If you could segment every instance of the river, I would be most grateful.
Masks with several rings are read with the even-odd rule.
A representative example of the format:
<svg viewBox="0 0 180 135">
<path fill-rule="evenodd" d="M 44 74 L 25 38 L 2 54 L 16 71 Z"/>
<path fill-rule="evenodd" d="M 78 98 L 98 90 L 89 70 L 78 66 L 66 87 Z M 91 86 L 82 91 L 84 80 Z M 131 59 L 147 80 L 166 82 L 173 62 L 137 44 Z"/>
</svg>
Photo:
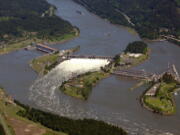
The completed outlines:
<svg viewBox="0 0 180 135">
<path fill-rule="evenodd" d="M 51 111 L 60 115 L 76 118 L 92 118 L 106 121 L 124 128 L 131 134 L 140 135 L 153 134 L 155 135 L 166 132 L 170 132 L 176 135 L 180 135 L 180 96 L 176 96 L 177 112 L 174 116 L 162 116 L 154 114 L 143 108 L 141 106 L 139 102 L 139 97 L 145 89 L 145 86 L 133 91 L 128 90 L 138 82 L 131 79 L 113 76 L 103 80 L 94 88 L 91 95 L 87 101 L 83 101 L 72 98 L 65 95 L 60 92 L 55 85 L 59 85 L 59 79 L 57 75 L 61 75 L 61 71 L 52 71 L 54 72 L 45 77 L 41 77 L 37 79 L 37 76 L 28 65 L 28 62 L 35 57 L 42 55 L 40 52 L 34 51 L 27 51 L 21 50 L 6 55 L 0 56 L 0 83 L 7 91 L 11 95 L 22 102 L 42 109 Z M 79 37 L 65 43 L 58 45 L 59 44 L 53 46 L 59 49 L 66 49 L 80 45 L 82 49 L 76 54 L 83 54 L 106 55 L 112 56 L 124 50 L 128 43 L 136 40 L 140 40 L 138 34 L 129 32 L 127 28 L 111 24 L 106 20 L 102 19 L 95 15 L 89 12 L 83 7 L 75 3 L 71 0 L 47 0 L 57 7 L 57 15 L 66 20 L 67 20 L 79 28 L 81 32 Z M 149 43 L 149 47 L 153 50 L 150 59 L 144 63 L 134 68 L 137 69 L 143 69 L 149 72 L 154 72 L 158 73 L 167 69 L 168 63 L 176 64 L 178 71 L 180 71 L 180 64 L 177 58 L 180 58 L 179 47 L 166 41 L 164 42 L 157 42 Z M 82 11 L 82 15 L 75 11 Z"/>
</svg>

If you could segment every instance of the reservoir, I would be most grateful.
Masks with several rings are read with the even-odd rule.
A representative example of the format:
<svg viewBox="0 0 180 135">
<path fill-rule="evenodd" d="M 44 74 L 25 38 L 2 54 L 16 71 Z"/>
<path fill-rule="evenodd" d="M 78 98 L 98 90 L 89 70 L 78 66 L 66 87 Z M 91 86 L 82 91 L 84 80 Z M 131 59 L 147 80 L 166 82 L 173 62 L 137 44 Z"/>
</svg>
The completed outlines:
<svg viewBox="0 0 180 135">
<path fill-rule="evenodd" d="M 7 91 L 10 95 L 24 103 L 65 116 L 73 118 L 91 118 L 101 120 L 123 127 L 132 135 L 144 135 L 152 134 L 156 135 L 168 132 L 173 133 L 176 135 L 180 135 L 180 93 L 175 97 L 177 106 L 177 113 L 173 116 L 162 116 L 152 113 L 141 107 L 139 100 L 140 96 L 146 88 L 146 86 L 130 91 L 130 88 L 134 86 L 138 81 L 132 79 L 113 76 L 103 80 L 92 90 L 92 94 L 87 101 L 83 101 L 66 96 L 58 90 L 58 85 L 65 79 L 63 72 L 60 70 L 54 70 L 44 77 L 38 77 L 34 71 L 28 65 L 29 61 L 38 56 L 43 55 L 39 52 L 35 51 L 29 51 L 21 50 L 6 55 L 0 56 L 0 83 Z M 102 19 L 86 10 L 85 8 L 70 0 L 49 0 L 47 1 L 57 7 L 57 15 L 68 21 L 73 25 L 78 27 L 80 30 L 80 36 L 70 41 L 52 46 L 59 49 L 66 49 L 80 45 L 81 49 L 77 54 L 93 55 L 112 56 L 123 51 L 127 45 L 129 43 L 136 40 L 141 40 L 138 34 L 124 27 L 111 24 L 106 20 Z M 133 68 L 140 70 L 143 70 L 154 73 L 159 73 L 164 71 L 168 68 L 168 63 L 175 64 L 180 73 L 180 63 L 178 59 L 180 56 L 180 48 L 173 44 L 165 41 L 163 42 L 158 42 L 148 43 L 152 51 L 150 59 L 138 66 Z M 82 14 L 77 13 L 79 10 Z"/>
</svg>

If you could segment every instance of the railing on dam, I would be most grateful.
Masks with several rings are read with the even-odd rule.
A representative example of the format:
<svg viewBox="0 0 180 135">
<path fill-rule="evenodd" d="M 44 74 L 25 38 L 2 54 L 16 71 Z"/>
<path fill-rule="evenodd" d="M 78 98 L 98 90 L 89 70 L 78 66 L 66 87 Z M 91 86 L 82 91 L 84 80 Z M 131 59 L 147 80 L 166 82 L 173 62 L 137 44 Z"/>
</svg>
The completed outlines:
<svg viewBox="0 0 180 135">
<path fill-rule="evenodd" d="M 112 74 L 121 76 L 130 77 L 138 79 L 147 79 L 151 78 L 154 74 L 143 71 L 128 70 L 119 70 L 112 73 Z"/>
<path fill-rule="evenodd" d="M 110 60 L 114 58 L 111 56 L 102 56 L 88 55 L 68 55 L 67 58 L 81 58 L 94 59 L 109 59 Z"/>
</svg>

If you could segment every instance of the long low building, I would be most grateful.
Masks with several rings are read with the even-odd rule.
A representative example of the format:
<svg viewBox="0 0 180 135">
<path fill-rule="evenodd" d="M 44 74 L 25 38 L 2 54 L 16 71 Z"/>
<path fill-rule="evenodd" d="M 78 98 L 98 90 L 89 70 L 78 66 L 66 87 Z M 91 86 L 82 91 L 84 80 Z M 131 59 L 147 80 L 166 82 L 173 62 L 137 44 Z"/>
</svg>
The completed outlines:
<svg viewBox="0 0 180 135">
<path fill-rule="evenodd" d="M 52 48 L 48 46 L 41 44 L 36 44 L 36 49 L 46 53 L 53 53 L 57 51 L 58 51 L 58 49 Z"/>
</svg>

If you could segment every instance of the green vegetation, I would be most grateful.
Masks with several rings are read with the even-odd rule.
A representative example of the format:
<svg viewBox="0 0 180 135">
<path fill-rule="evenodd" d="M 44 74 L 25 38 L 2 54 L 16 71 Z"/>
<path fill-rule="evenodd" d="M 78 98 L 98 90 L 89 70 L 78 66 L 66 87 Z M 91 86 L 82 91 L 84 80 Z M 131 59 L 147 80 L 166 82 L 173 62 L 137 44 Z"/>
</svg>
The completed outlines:
<svg viewBox="0 0 180 135">
<path fill-rule="evenodd" d="M 125 68 L 129 68 L 133 66 L 135 66 L 142 63 L 142 62 L 146 61 L 149 57 L 150 50 L 148 48 L 148 52 L 145 54 L 140 55 L 142 56 L 136 57 L 129 56 L 129 54 L 122 54 L 121 57 L 120 66 L 122 62 L 122 67 Z"/>
<path fill-rule="evenodd" d="M 58 17 L 54 14 L 55 8 L 49 4 L 44 0 L 29 0 L 31 1 L 23 0 L 18 0 L 14 1 L 10 0 L 3 1 L 5 0 L 0 0 L 0 30 L 1 28 L 0 35 L 0 54 L 3 54 L 26 46 L 34 42 L 54 42 L 63 41 L 75 37 L 73 36 L 77 36 L 79 32 L 77 28 L 74 28 L 71 24 L 66 21 L 65 21 Z"/>
<path fill-rule="evenodd" d="M 92 87 L 96 85 L 99 81 L 108 76 L 112 73 L 117 69 L 123 69 L 131 67 L 139 64 L 146 60 L 149 56 L 149 50 L 147 46 L 144 42 L 139 41 L 135 41 L 137 42 L 134 42 L 129 45 L 128 46 L 126 50 L 129 51 L 133 51 L 133 53 L 144 53 L 140 55 L 142 56 L 136 57 L 132 57 L 125 53 L 115 55 L 113 59 L 109 64 L 102 68 L 101 67 L 101 71 L 97 72 L 91 72 L 81 75 L 78 76 L 72 79 L 65 82 L 60 86 L 60 90 L 66 94 L 70 96 L 85 100 L 87 100 L 92 90 Z"/>
<path fill-rule="evenodd" d="M 1 87 L 0 90 L 0 135 L 27 135 L 31 134 L 46 135 L 68 135 L 62 132 L 57 132 L 52 130 L 37 123 L 29 120 L 18 115 L 16 113 L 24 109 L 20 106 L 14 103 L 14 102 L 9 96 L 5 94 L 4 90 Z M 26 127 L 29 131 L 30 132 L 26 132 L 25 129 Z M 22 133 L 20 134 L 15 134 L 17 133 Z M 33 127 L 35 128 L 30 128 Z M 19 125 L 20 124 L 22 125 Z"/>
<path fill-rule="evenodd" d="M 121 56 L 119 54 L 117 55 L 113 58 L 114 64 L 115 67 L 119 65 L 121 61 Z"/>
<path fill-rule="evenodd" d="M 2 125 L 0 123 L 0 131 L 1 135 L 6 135 L 4 129 Z"/>
<path fill-rule="evenodd" d="M 50 131 L 45 131 L 47 132 L 42 135 L 68 135 L 65 133 L 61 132 L 57 132 L 49 130 Z"/>
<path fill-rule="evenodd" d="M 155 97 L 149 96 L 145 96 L 144 99 L 145 104 L 151 108 L 156 112 L 163 114 L 169 115 L 170 114 L 174 114 L 175 112 L 175 107 L 172 94 L 173 90 L 176 88 L 176 84 L 174 83 L 166 83 L 162 82 L 160 86 Z"/>
<path fill-rule="evenodd" d="M 38 57 L 34 59 L 30 62 L 30 66 L 31 66 L 33 70 L 39 74 L 45 75 L 46 74 L 55 67 L 56 67 L 59 62 L 57 61 L 63 60 L 63 57 L 71 53 L 73 53 L 79 50 L 80 48 L 80 46 L 76 46 L 76 47 L 65 50 L 62 52 L 63 51 L 52 53 L 54 54 L 49 54 L 42 56 Z"/>
<path fill-rule="evenodd" d="M 97 72 L 89 72 L 85 74 L 81 75 L 78 76 L 72 79 L 67 81 L 68 82 L 64 82 L 60 87 L 60 90 L 64 92 L 66 94 L 70 96 L 85 100 L 87 100 L 92 90 L 92 87 L 99 81 L 106 77 L 107 77 L 108 74 L 101 71 Z"/>
<path fill-rule="evenodd" d="M 176 0 L 176 2 L 178 5 L 179 7 L 180 5 L 180 0 Z"/>
<path fill-rule="evenodd" d="M 1 130 L 3 130 L 4 135 L 15 135 L 15 134 L 12 128 L 9 124 L 5 118 L 5 113 L 4 115 L 0 109 L 0 122 Z"/>
<path fill-rule="evenodd" d="M 55 54 L 50 54 L 42 56 L 39 57 L 32 60 L 30 64 L 34 71 L 35 71 L 40 74 L 46 74 L 53 68 L 58 64 L 58 57 L 59 59 L 58 53 L 53 53 Z"/>
<path fill-rule="evenodd" d="M 125 48 L 125 53 L 135 53 L 146 54 L 148 50 L 148 48 L 147 44 L 141 41 L 134 41 L 136 42 L 129 43 L 126 49 Z"/>
<path fill-rule="evenodd" d="M 180 5 L 180 1 L 178 0 L 125 0 L 94 0 L 96 1 L 88 0 L 73 0 L 83 5 L 93 12 L 100 16 L 109 20 L 113 23 L 119 24 L 132 27 L 133 28 L 139 33 L 142 38 L 154 39 L 159 38 L 161 34 L 166 35 L 173 35 L 177 38 L 179 38 L 180 34 L 180 11 L 179 13 Z M 130 19 L 132 23 L 128 22 L 130 21 L 122 14 L 126 14 Z"/>
<path fill-rule="evenodd" d="M 24 109 L 18 112 L 18 116 L 19 115 L 32 121 L 37 122 L 47 127 L 56 131 L 61 131 L 66 133 L 69 135 L 127 135 L 127 133 L 122 129 L 112 125 L 107 124 L 102 121 L 92 120 L 93 119 L 74 120 L 66 117 L 62 117 L 50 113 L 41 111 L 27 106 L 22 105 Z"/>
<path fill-rule="evenodd" d="M 160 81 L 160 86 L 158 87 L 157 88 L 156 92 L 154 96 L 150 96 L 144 95 L 143 99 L 146 106 L 153 110 L 155 112 L 166 115 L 171 115 L 175 113 L 176 112 L 176 108 L 175 103 L 173 98 L 173 94 L 178 87 L 178 82 L 175 81 L 173 76 L 171 74 L 167 73 L 165 73 L 159 81 Z M 154 86 L 154 82 L 153 85 L 151 86 Z"/>
</svg>

